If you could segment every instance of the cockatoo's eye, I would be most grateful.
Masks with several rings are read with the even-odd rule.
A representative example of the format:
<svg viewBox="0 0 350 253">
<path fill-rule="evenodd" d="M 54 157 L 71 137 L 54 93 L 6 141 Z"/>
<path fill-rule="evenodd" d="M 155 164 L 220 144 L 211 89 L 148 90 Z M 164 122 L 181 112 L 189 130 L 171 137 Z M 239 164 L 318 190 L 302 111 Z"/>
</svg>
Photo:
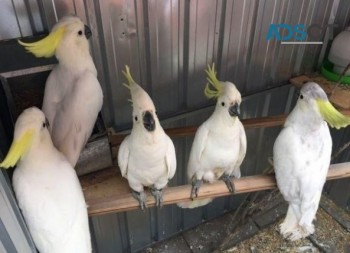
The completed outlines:
<svg viewBox="0 0 350 253">
<path fill-rule="evenodd" d="M 47 118 L 45 118 L 45 120 L 42 125 L 42 129 L 43 128 L 49 127 L 49 122 Z"/>
<path fill-rule="evenodd" d="M 299 98 L 302 99 L 304 98 L 302 94 L 300 94 Z"/>
<path fill-rule="evenodd" d="M 138 117 L 136 115 L 135 117 L 135 121 L 137 122 L 138 121 Z"/>
<path fill-rule="evenodd" d="M 83 34 L 82 30 L 79 30 L 78 34 L 79 36 L 83 35 Z"/>
<path fill-rule="evenodd" d="M 225 106 L 225 102 L 222 102 L 221 105 L 224 106 Z"/>
</svg>

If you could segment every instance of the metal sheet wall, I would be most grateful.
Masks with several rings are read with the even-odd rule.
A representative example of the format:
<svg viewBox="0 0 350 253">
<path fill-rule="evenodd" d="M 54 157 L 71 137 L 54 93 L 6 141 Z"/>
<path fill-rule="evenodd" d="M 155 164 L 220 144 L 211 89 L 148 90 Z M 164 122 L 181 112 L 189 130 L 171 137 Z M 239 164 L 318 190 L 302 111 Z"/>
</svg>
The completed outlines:
<svg viewBox="0 0 350 253">
<path fill-rule="evenodd" d="M 340 31 L 349 24 L 350 2 L 345 0 L 282 0 L 215 0 L 100 0 L 56 0 L 50 1 L 28 0 L 0 0 L 0 40 L 41 33 L 52 27 L 57 19 L 67 14 L 74 13 L 90 26 L 93 32 L 91 48 L 105 97 L 103 115 L 107 126 L 122 130 L 127 129 L 130 125 L 131 106 L 127 101 L 128 91 L 120 84 L 124 81 L 121 71 L 126 63 L 130 66 L 135 80 L 141 84 L 150 94 L 154 101 L 165 127 L 198 124 L 204 121 L 212 111 L 212 101 L 208 101 L 202 94 L 205 83 L 204 69 L 208 63 L 216 62 L 220 79 L 233 81 L 244 95 L 256 94 L 246 97 L 242 106 L 243 118 L 251 118 L 289 112 L 292 104 L 294 90 L 288 86 L 270 90 L 257 94 L 255 93 L 285 84 L 291 76 L 316 70 L 321 49 L 321 45 L 282 45 L 275 41 L 266 41 L 265 36 L 271 23 L 309 24 L 317 24 L 323 27 L 322 34 L 324 34 L 333 6 L 335 11 L 335 22 L 338 26 L 336 32 Z M 164 239 L 172 235 L 237 207 L 244 196 L 237 196 L 218 199 L 206 207 L 193 210 L 183 210 L 173 206 L 166 206 L 159 210 L 152 208 L 144 212 L 138 211 L 94 217 L 90 219 L 95 252 L 102 253 L 136 251 L 155 241 Z M 264 129 L 248 130 L 248 155 L 242 167 L 243 175 L 251 175 L 259 173 L 267 166 L 267 157 L 271 156 L 273 143 L 280 128 Z M 186 183 L 185 171 L 192 138 L 175 140 L 179 167 L 171 185 Z M 338 198 L 339 192 L 350 185 L 347 180 L 327 184 L 326 191 L 344 207 L 349 206 L 349 196 L 344 194 Z M 335 140 L 335 149 L 350 134 L 347 130 L 332 133 Z M 348 160 L 350 154 L 344 154 L 339 160 Z"/>
<path fill-rule="evenodd" d="M 345 0 L 296 0 L 261 0 L 190 0 L 142 0 L 106 0 L 102 1 L 82 0 L 38 1 L 32 0 L 1 0 L 0 31 L 0 39 L 14 38 L 40 33 L 52 27 L 58 18 L 74 12 L 91 27 L 94 35 L 91 40 L 92 51 L 104 91 L 105 99 L 103 112 L 106 124 L 121 129 L 129 126 L 131 109 L 126 99 L 128 91 L 120 84 L 124 81 L 121 71 L 126 63 L 130 66 L 134 77 L 153 97 L 161 118 L 168 118 L 182 111 L 192 110 L 209 104 L 203 96 L 198 96 L 202 91 L 205 80 L 204 69 L 208 63 L 217 62 L 220 79 L 233 81 L 244 95 L 250 94 L 286 83 L 291 76 L 315 70 L 322 45 L 283 45 L 275 40 L 267 41 L 266 34 L 271 23 L 306 24 L 316 24 L 321 26 L 324 36 L 332 8 L 335 7 L 337 33 L 349 23 L 349 2 Z"/>
</svg>

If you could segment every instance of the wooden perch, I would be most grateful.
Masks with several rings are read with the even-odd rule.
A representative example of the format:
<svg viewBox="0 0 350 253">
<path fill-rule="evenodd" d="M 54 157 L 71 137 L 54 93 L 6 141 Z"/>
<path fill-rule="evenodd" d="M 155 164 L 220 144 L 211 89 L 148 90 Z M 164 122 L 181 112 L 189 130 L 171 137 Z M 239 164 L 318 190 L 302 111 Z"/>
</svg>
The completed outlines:
<svg viewBox="0 0 350 253">
<path fill-rule="evenodd" d="M 139 203 L 132 197 L 126 180 L 117 175 L 117 168 L 110 169 L 101 174 L 101 178 L 91 175 L 82 179 L 82 184 L 85 196 L 88 206 L 88 211 L 90 216 L 111 213 L 134 210 L 139 208 Z M 236 189 L 235 194 L 259 191 L 276 188 L 276 182 L 273 175 L 256 175 L 232 180 Z M 163 204 L 166 205 L 190 200 L 191 185 L 184 185 L 182 186 L 170 187 L 163 190 Z M 230 195 L 231 194 L 228 190 L 224 182 L 220 181 L 212 184 L 203 184 L 199 191 L 198 198 L 211 198 Z M 327 180 L 332 180 L 341 178 L 350 177 L 350 162 L 331 165 L 328 173 Z M 153 197 L 148 193 L 148 198 L 147 203 L 148 207 L 154 206 L 155 202 Z"/>
</svg>

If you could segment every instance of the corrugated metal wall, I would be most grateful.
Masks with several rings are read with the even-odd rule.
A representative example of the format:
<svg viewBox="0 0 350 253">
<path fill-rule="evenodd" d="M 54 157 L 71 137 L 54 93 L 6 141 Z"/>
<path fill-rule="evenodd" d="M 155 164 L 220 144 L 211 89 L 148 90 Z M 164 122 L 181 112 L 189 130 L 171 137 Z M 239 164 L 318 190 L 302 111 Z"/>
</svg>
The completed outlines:
<svg viewBox="0 0 350 253">
<path fill-rule="evenodd" d="M 145 87 L 152 96 L 158 109 L 161 118 L 171 117 L 181 111 L 197 109 L 209 103 L 203 96 L 198 96 L 205 83 L 204 69 L 208 63 L 217 62 L 220 79 L 233 81 L 244 95 L 250 94 L 283 84 L 292 76 L 314 70 L 321 50 L 321 45 L 283 45 L 275 40 L 267 41 L 266 34 L 271 23 L 305 24 L 307 26 L 313 24 L 321 25 L 325 34 L 333 4 L 336 8 L 336 33 L 349 23 L 349 13 L 350 5 L 348 1 L 316 0 L 261 0 L 190 0 L 107 0 L 101 1 L 83 0 L 40 1 L 36 0 L 1 0 L 0 15 L 0 39 L 14 38 L 41 33 L 52 27 L 57 19 L 67 14 L 75 13 L 91 27 L 94 35 L 91 40 L 92 51 L 105 94 L 104 117 L 107 125 L 122 129 L 130 123 L 130 107 L 125 98 L 128 92 L 121 84 L 124 80 L 121 71 L 126 63 L 130 66 L 135 80 Z"/>
<path fill-rule="evenodd" d="M 208 101 L 202 94 L 205 83 L 204 69 L 208 63 L 216 62 L 220 79 L 233 81 L 246 97 L 242 105 L 243 118 L 251 118 L 278 114 L 289 111 L 293 102 L 294 89 L 289 86 L 267 90 L 287 83 L 290 77 L 302 73 L 315 71 L 322 48 L 320 45 L 283 45 L 275 41 L 266 41 L 265 37 L 271 23 L 306 24 L 317 24 L 323 27 L 322 34 L 325 34 L 328 21 L 332 19 L 332 7 L 337 25 L 336 33 L 349 24 L 350 1 L 342 0 L 281 0 L 231 0 L 133 0 L 56 0 L 50 1 L 28 0 L 0 0 L 0 39 L 16 38 L 44 32 L 54 24 L 58 18 L 71 13 L 75 13 L 90 26 L 93 32 L 91 47 L 105 96 L 103 115 L 107 126 L 122 130 L 130 128 L 131 116 L 131 107 L 127 101 L 128 91 L 120 84 L 124 81 L 121 72 L 126 63 L 130 66 L 135 80 L 141 84 L 150 94 L 154 101 L 165 127 L 199 124 L 205 120 L 212 111 L 212 101 Z M 172 235 L 237 207 L 243 196 L 237 196 L 218 199 L 206 207 L 193 210 L 183 210 L 174 205 L 166 206 L 161 209 L 150 208 L 145 212 L 137 211 L 94 217 L 90 219 L 95 251 L 101 253 L 136 251 L 155 241 L 164 239 Z M 243 175 L 259 174 L 266 167 L 267 157 L 271 156 L 273 143 L 280 128 L 247 130 L 248 142 L 248 155 L 242 167 Z M 192 138 L 175 139 L 179 167 L 171 185 L 186 183 L 185 171 Z M 327 184 L 326 190 L 344 207 L 349 206 L 349 195 L 343 194 L 339 198 L 339 190 L 349 189 L 349 180 L 344 180 Z M 336 149 L 350 135 L 347 130 L 333 132 Z M 348 160 L 350 154 L 345 154 L 337 161 Z"/>
</svg>

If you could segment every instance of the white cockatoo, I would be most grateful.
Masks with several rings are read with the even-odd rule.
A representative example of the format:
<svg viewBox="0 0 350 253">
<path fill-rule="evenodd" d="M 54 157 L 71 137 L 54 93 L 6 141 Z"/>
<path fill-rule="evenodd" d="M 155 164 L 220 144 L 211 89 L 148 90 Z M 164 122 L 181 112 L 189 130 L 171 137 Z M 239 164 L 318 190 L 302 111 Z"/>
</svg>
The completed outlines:
<svg viewBox="0 0 350 253">
<path fill-rule="evenodd" d="M 123 73 L 128 80 L 128 84 L 123 84 L 130 90 L 133 110 L 133 126 L 130 134 L 122 141 L 118 154 L 118 163 L 122 176 L 126 178 L 133 192 L 133 196 L 139 201 L 141 209 L 145 209 L 146 205 L 147 197 L 144 191 L 144 187 L 149 187 L 152 195 L 155 197 L 157 207 L 162 205 L 162 190 L 167 184 L 170 179 L 174 176 L 176 169 L 176 157 L 174 145 L 172 141 L 164 131 L 159 122 L 154 104 L 148 94 L 133 80 L 128 66 L 126 66 L 126 71 Z"/>
<path fill-rule="evenodd" d="M 12 178 L 13 186 L 18 203 L 35 244 L 40 253 L 86 253 L 91 252 L 91 245 L 87 209 L 82 190 L 76 172 L 64 156 L 53 145 L 48 129 L 48 122 L 45 118 L 43 112 L 36 108 L 32 107 L 24 111 L 18 118 L 15 127 L 14 138 L 8 154 L 2 163 L 0 163 L 0 167 L 7 168 L 17 165 Z"/>
<path fill-rule="evenodd" d="M 327 121 L 331 127 L 341 128 L 349 124 L 350 120 L 335 109 L 328 100 L 327 95 L 319 85 L 310 81 L 302 87 L 300 93 L 297 103 L 285 122 L 284 126 L 277 138 L 274 145 L 273 154 L 274 166 L 278 187 L 284 198 L 289 204 L 287 214 L 284 220 L 280 226 L 280 231 L 283 236 L 291 240 L 296 240 L 306 237 L 314 232 L 314 226 L 312 223 L 318 208 L 323 186 L 325 182 L 330 162 L 332 147 L 332 141 Z"/>
<path fill-rule="evenodd" d="M 213 113 L 198 129 L 194 138 L 190 154 L 187 171 L 188 177 L 192 182 L 191 198 L 197 197 L 198 191 L 203 181 L 211 183 L 220 179 L 225 182 L 230 192 L 234 192 L 234 187 L 231 181 L 232 177 L 240 178 L 241 174 L 240 167 L 245 157 L 247 145 L 245 130 L 241 122 L 238 117 L 240 113 L 241 95 L 233 83 L 229 82 L 222 82 L 217 79 L 214 64 L 211 69 L 209 65 L 207 72 L 209 82 L 205 89 L 205 95 L 209 98 L 217 98 L 217 103 Z M 193 208 L 207 204 L 213 199 L 202 199 L 177 204 L 183 208 Z M 213 86 L 214 90 L 210 88 L 209 83 Z"/>
<path fill-rule="evenodd" d="M 46 84 L 42 109 L 50 123 L 50 130 L 52 139 L 55 146 L 65 155 L 72 166 L 76 165 L 81 151 L 87 142 L 92 132 L 94 125 L 103 102 L 103 96 L 101 87 L 97 78 L 97 72 L 90 53 L 88 39 L 92 35 L 90 30 L 77 16 L 66 16 L 59 20 L 48 36 L 38 42 L 30 43 L 18 42 L 37 57 L 50 57 L 55 55 L 59 63 L 54 68 L 47 79 Z"/>
</svg>

